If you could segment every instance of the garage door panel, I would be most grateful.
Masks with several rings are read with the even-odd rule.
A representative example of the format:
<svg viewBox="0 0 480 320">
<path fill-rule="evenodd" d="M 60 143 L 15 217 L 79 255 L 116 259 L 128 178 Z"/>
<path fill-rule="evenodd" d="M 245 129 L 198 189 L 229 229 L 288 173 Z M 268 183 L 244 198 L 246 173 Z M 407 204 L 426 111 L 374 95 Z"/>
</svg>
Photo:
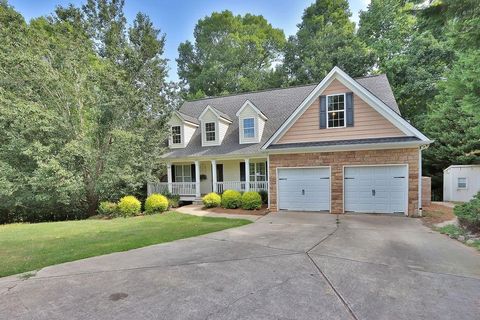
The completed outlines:
<svg viewBox="0 0 480 320">
<path fill-rule="evenodd" d="M 278 193 L 279 209 L 305 211 L 320 211 L 329 210 L 330 206 L 330 181 L 328 168 L 282 168 L 278 170 Z"/>
<path fill-rule="evenodd" d="M 350 167 L 346 167 L 344 172 L 345 176 L 344 185 L 344 201 L 345 211 L 361 212 L 384 213 L 405 212 L 406 206 L 407 187 L 406 182 L 407 169 L 405 165 L 391 166 L 380 166 Z"/>
</svg>

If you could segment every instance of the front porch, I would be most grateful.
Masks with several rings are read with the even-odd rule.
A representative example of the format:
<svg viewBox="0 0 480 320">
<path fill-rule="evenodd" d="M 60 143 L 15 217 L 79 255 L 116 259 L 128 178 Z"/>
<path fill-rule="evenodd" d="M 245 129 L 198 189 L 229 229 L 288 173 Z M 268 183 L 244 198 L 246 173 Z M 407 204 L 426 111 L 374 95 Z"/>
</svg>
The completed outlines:
<svg viewBox="0 0 480 320">
<path fill-rule="evenodd" d="M 268 167 L 266 158 L 257 158 L 253 159 L 218 160 L 198 161 L 200 160 L 190 162 L 186 161 L 172 162 L 167 164 L 167 182 L 149 183 L 147 189 L 148 194 L 170 192 L 168 193 L 179 195 L 181 201 L 193 201 L 198 200 L 204 195 L 211 192 L 223 193 L 226 189 L 233 189 L 241 192 L 248 191 L 259 191 L 264 190 L 268 192 Z"/>
</svg>

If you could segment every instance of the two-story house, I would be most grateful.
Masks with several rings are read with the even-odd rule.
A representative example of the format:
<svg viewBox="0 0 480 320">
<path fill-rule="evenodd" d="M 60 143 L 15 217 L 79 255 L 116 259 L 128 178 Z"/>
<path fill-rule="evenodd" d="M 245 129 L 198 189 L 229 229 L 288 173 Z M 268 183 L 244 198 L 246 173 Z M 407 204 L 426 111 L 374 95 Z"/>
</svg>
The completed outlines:
<svg viewBox="0 0 480 320">
<path fill-rule="evenodd" d="M 406 215 L 415 215 L 421 202 L 421 174 L 422 148 L 432 142 L 427 137 L 402 118 L 386 76 L 380 75 L 354 79 L 336 66 L 319 84 L 238 94 L 185 102 L 178 112 L 174 113 L 169 123 L 170 127 L 169 151 L 163 156 L 168 163 L 168 181 L 162 185 L 174 193 L 180 195 L 183 200 L 199 199 L 202 195 L 213 191 L 220 193 L 225 189 L 248 190 L 268 190 L 270 210 L 323 211 L 334 213 L 356 212 L 375 213 L 402 213 Z"/>
</svg>

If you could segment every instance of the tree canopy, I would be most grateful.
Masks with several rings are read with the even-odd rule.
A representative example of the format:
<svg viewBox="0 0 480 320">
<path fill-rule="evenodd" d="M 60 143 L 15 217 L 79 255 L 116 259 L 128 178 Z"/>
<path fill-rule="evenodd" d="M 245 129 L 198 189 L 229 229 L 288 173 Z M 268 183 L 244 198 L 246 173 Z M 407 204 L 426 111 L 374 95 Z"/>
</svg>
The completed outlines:
<svg viewBox="0 0 480 320">
<path fill-rule="evenodd" d="M 267 88 L 274 86 L 276 77 L 275 64 L 278 60 L 286 42 L 283 31 L 273 27 L 261 16 L 249 14 L 243 15 L 234 15 L 229 11 L 224 11 L 219 13 L 215 12 L 197 22 L 194 32 L 195 43 L 187 41 L 179 45 L 178 71 L 179 77 L 188 87 L 188 92 L 197 97 L 205 95 L 212 96 L 226 93 L 250 91 Z"/>
<path fill-rule="evenodd" d="M 352 76 L 363 76 L 370 70 L 373 60 L 372 52 L 356 35 L 354 22 L 350 20 L 351 14 L 347 0 L 318 0 L 305 10 L 296 35 L 289 38 L 285 53 L 284 67 L 289 83 L 300 84 L 319 82 L 334 66 L 338 66 Z"/>
<path fill-rule="evenodd" d="M 100 200 L 115 198 L 126 193 L 137 193 L 159 165 L 162 151 L 159 143 L 165 135 L 165 126 L 171 107 L 167 95 L 166 62 L 163 57 L 164 37 L 153 25 L 147 16 L 138 14 L 132 26 L 127 30 L 122 18 L 123 2 L 90 0 L 83 8 L 59 7 L 52 16 L 36 18 L 27 25 L 22 16 L 4 2 L 0 3 L 0 62 L 0 212 L 2 221 L 25 220 L 33 221 L 82 217 L 94 214 Z"/>
</svg>

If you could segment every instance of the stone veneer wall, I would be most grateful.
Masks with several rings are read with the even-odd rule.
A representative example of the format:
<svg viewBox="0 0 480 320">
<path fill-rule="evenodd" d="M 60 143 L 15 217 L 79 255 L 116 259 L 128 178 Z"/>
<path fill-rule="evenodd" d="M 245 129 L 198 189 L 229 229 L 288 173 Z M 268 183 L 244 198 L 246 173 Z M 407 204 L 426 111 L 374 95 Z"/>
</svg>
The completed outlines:
<svg viewBox="0 0 480 320">
<path fill-rule="evenodd" d="M 431 205 L 431 177 L 422 177 L 422 207 L 427 207 Z"/>
<path fill-rule="evenodd" d="M 404 149 L 371 150 L 332 152 L 281 154 L 270 155 L 270 168 L 269 172 L 270 194 L 270 208 L 273 212 L 277 210 L 277 183 L 276 168 L 283 167 L 331 166 L 331 202 L 332 214 L 343 213 L 343 167 L 350 165 L 401 164 L 408 164 L 408 201 L 409 205 L 408 210 L 408 215 L 412 216 L 417 213 L 418 205 L 418 166 L 419 148 L 406 148 Z"/>
</svg>

